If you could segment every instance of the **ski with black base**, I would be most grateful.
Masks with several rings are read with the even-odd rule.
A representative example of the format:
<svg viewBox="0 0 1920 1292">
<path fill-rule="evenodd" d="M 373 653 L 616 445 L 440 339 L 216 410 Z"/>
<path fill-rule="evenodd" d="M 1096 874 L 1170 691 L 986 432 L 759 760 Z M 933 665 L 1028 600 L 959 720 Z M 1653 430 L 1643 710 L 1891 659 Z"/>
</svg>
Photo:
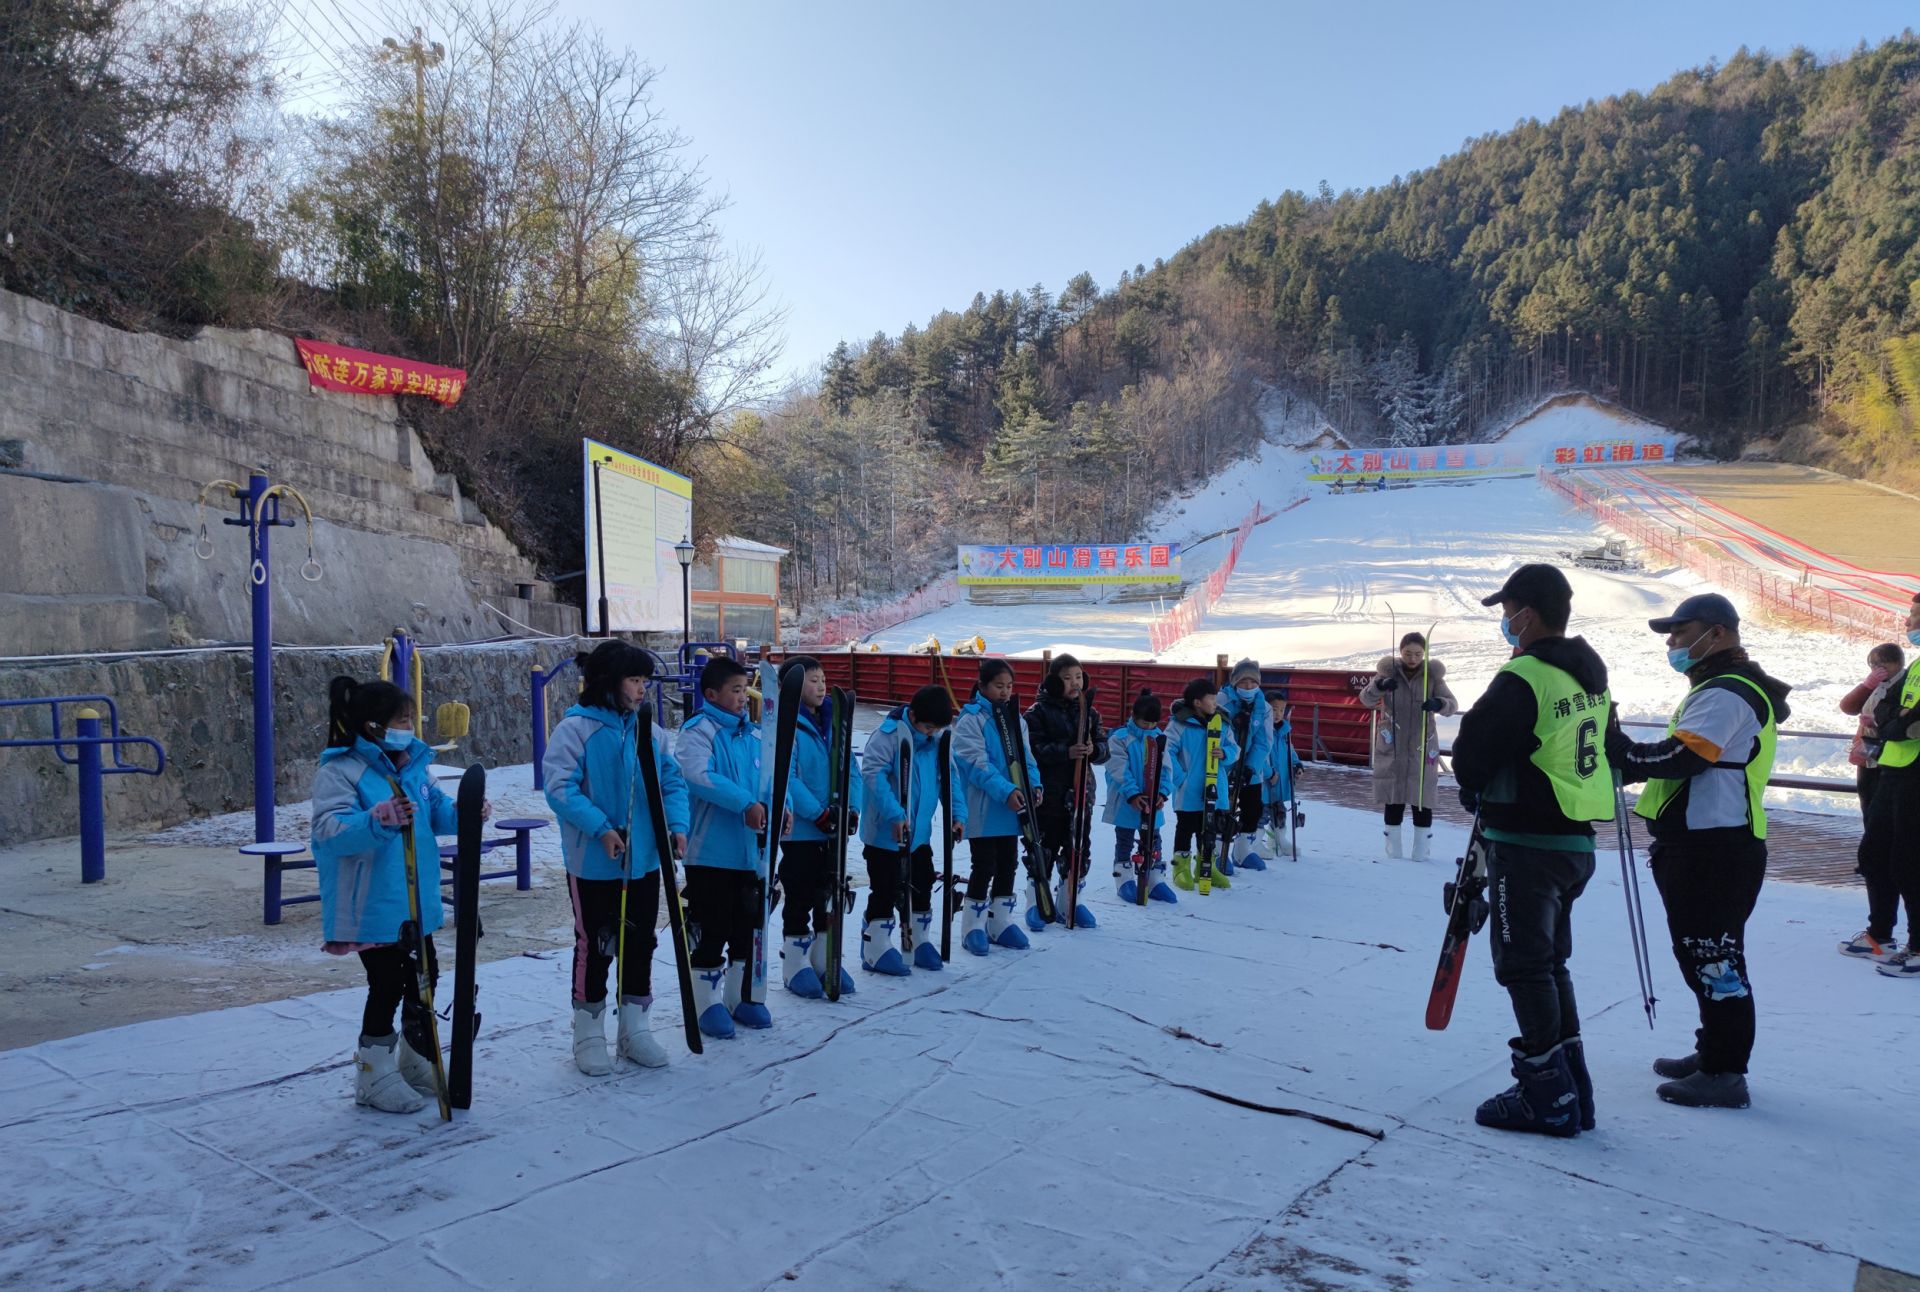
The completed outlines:
<svg viewBox="0 0 1920 1292">
<path fill-rule="evenodd" d="M 941 732 L 937 746 L 939 796 L 942 814 L 942 839 L 943 843 L 940 951 L 943 961 L 951 961 L 951 928 L 954 909 L 954 858 L 953 803 L 951 765 L 951 730 Z"/>
<path fill-rule="evenodd" d="M 648 812 L 659 862 L 662 906 L 666 913 L 675 960 L 685 1038 L 690 1052 L 701 1055 L 703 1047 L 694 1000 L 693 979 L 684 908 L 675 869 L 675 858 L 655 754 L 652 705 L 644 701 L 637 710 L 635 739 Z"/>
<path fill-rule="evenodd" d="M 436 1097 L 442 1121 L 451 1121 L 446 1067 L 439 1042 L 438 1020 L 434 1004 L 434 983 L 422 917 L 421 883 L 417 852 L 415 814 L 424 809 L 413 801 L 397 778 L 387 777 L 394 799 L 407 805 L 407 819 L 402 827 L 404 872 L 410 915 L 400 929 L 400 944 L 413 979 L 423 1023 L 434 1079 Z"/>
<path fill-rule="evenodd" d="M 855 697 L 852 691 L 834 687 L 828 696 L 831 713 L 829 741 L 829 796 L 827 808 L 833 853 L 833 864 L 827 901 L 829 920 L 824 936 L 826 971 L 823 987 L 828 1001 L 838 1001 L 841 996 L 841 973 L 844 956 L 844 930 L 847 911 L 847 856 L 849 844 L 850 793 L 853 725 Z"/>
<path fill-rule="evenodd" d="M 1448 1026 L 1461 981 L 1470 937 L 1485 924 L 1489 911 L 1484 839 L 1477 814 L 1465 852 L 1459 860 L 1455 879 L 1443 887 L 1443 903 L 1449 917 L 1426 1012 L 1425 1023 L 1428 1030 L 1443 1030 Z"/>
<path fill-rule="evenodd" d="M 1073 797 L 1069 819 L 1070 837 L 1065 856 L 1065 909 L 1061 914 L 1068 929 L 1077 928 L 1076 914 L 1079 903 L 1080 882 L 1087 865 L 1087 845 L 1090 828 L 1091 789 L 1090 758 L 1082 757 L 1074 760 Z M 1080 691 L 1075 743 L 1089 743 L 1090 729 L 1088 719 L 1093 699 L 1093 687 L 1087 686 Z"/>
<path fill-rule="evenodd" d="M 1219 765 L 1221 758 L 1222 719 L 1217 710 L 1208 720 L 1205 756 L 1202 814 L 1198 856 L 1195 863 L 1195 891 L 1200 895 L 1210 895 L 1213 884 L 1214 850 L 1220 838 L 1220 813 L 1216 803 L 1219 785 Z"/>
<path fill-rule="evenodd" d="M 1148 808 L 1142 815 L 1141 836 L 1132 860 L 1136 870 L 1136 905 L 1147 906 L 1153 868 L 1158 859 L 1159 843 L 1157 824 L 1162 761 L 1164 754 L 1164 738 L 1156 728 L 1143 737 L 1144 799 Z"/>
<path fill-rule="evenodd" d="M 1005 705 L 989 703 L 1002 749 L 1007 756 L 1009 777 L 1025 798 L 1025 806 L 1016 815 L 1022 839 L 1025 866 L 1035 889 L 1035 904 L 1042 922 L 1049 924 L 1055 922 L 1057 914 L 1052 898 L 1051 885 L 1045 872 L 1044 856 L 1033 812 L 1033 791 L 1027 776 L 1027 753 L 1021 720 L 1011 697 Z"/>
<path fill-rule="evenodd" d="M 768 720 L 764 705 L 778 692 L 773 720 L 772 773 L 766 805 L 766 823 L 758 872 L 759 899 L 754 910 L 757 924 L 753 932 L 752 962 L 742 989 L 742 1003 L 766 1004 L 768 975 L 767 931 L 771 921 L 778 843 L 784 827 L 793 750 L 805 673 L 796 667 L 779 676 L 771 663 L 760 664 L 763 734 Z"/>
<path fill-rule="evenodd" d="M 448 1063 L 448 1100 L 452 1108 L 467 1110 L 471 1105 L 473 1045 L 481 1019 L 477 1009 L 477 941 L 483 934 L 479 914 L 479 893 L 486 780 L 485 768 L 476 763 L 463 772 L 456 795 L 457 843 L 453 872 L 452 898 L 454 906 L 455 953 L 451 1048 Z"/>
</svg>

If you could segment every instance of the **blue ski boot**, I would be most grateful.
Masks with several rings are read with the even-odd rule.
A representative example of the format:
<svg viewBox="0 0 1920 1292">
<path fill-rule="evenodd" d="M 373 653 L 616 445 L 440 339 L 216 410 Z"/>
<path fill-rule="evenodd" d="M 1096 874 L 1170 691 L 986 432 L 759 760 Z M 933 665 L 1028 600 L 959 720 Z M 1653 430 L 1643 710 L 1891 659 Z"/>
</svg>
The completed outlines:
<svg viewBox="0 0 1920 1292">
<path fill-rule="evenodd" d="M 825 937 L 816 933 L 810 953 L 809 960 L 824 989 L 829 970 Z M 844 997 L 855 993 L 856 988 L 852 976 L 843 965 L 840 970 L 840 995 Z"/>
<path fill-rule="evenodd" d="M 726 983 L 726 999 L 730 1006 L 730 1013 L 735 1023 L 758 1030 L 770 1028 L 772 1024 L 771 1014 L 765 1003 L 746 999 L 747 976 L 750 966 L 746 961 L 730 963 Z"/>
<path fill-rule="evenodd" d="M 990 943 L 1007 949 L 1028 949 L 1031 943 L 1020 926 L 1016 911 L 1018 904 L 1016 897 L 1010 894 L 1004 897 L 991 897 L 986 914 L 986 932 Z"/>
<path fill-rule="evenodd" d="M 893 918 L 881 920 L 868 920 L 863 923 L 861 960 L 864 969 L 870 972 L 891 976 L 906 976 L 910 974 L 910 967 L 900 951 L 891 944 L 896 922 Z"/>
<path fill-rule="evenodd" d="M 1562 1137 L 1576 1136 L 1580 1130 L 1579 1097 L 1563 1044 L 1556 1045 L 1543 1055 L 1531 1057 L 1523 1055 L 1516 1040 L 1510 1049 L 1514 1086 L 1484 1101 L 1476 1111 L 1475 1120 L 1481 1126 Z"/>
<path fill-rule="evenodd" d="M 987 956 L 989 947 L 988 917 L 989 911 L 989 899 L 976 899 L 968 898 L 965 902 L 963 914 L 963 929 L 962 948 L 975 956 Z"/>
<path fill-rule="evenodd" d="M 699 1030 L 707 1036 L 718 1039 L 730 1039 L 737 1035 L 733 1019 L 725 1003 L 724 981 L 728 972 L 725 965 L 709 968 L 696 968 L 693 972 L 693 996 Z"/>
<path fill-rule="evenodd" d="M 916 911 L 913 915 L 913 968 L 925 970 L 942 970 L 945 964 L 932 930 L 933 916 L 932 911 Z"/>
<path fill-rule="evenodd" d="M 801 936 L 784 938 L 782 950 L 782 963 L 784 983 L 789 992 L 804 998 L 817 999 L 824 995 L 823 981 L 811 962 L 811 948 L 819 935 L 811 933 Z"/>
</svg>

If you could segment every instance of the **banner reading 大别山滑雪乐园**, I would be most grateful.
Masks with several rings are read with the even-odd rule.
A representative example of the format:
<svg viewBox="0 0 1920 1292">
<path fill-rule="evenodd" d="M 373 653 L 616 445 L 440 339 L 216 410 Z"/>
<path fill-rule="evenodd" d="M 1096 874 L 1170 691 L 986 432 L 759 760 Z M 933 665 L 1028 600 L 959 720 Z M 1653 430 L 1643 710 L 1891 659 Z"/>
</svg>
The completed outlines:
<svg viewBox="0 0 1920 1292">
<path fill-rule="evenodd" d="M 378 395 L 419 395 L 450 406 L 460 398 L 467 380 L 465 370 L 295 337 L 295 348 L 312 385 L 346 393 Z"/>
<path fill-rule="evenodd" d="M 1466 477 L 1500 473 L 1530 473 L 1535 467 L 1566 468 L 1640 465 L 1670 461 L 1675 450 L 1671 436 L 1648 436 L 1546 444 L 1494 444 L 1441 446 L 1421 448 L 1324 451 L 1311 455 L 1309 481 L 1364 484 L 1384 478 L 1393 481 Z"/>
<path fill-rule="evenodd" d="M 1179 543 L 1144 544 L 962 545 L 958 550 L 958 583 L 963 586 L 983 586 L 1178 583 L 1182 581 Z"/>
</svg>

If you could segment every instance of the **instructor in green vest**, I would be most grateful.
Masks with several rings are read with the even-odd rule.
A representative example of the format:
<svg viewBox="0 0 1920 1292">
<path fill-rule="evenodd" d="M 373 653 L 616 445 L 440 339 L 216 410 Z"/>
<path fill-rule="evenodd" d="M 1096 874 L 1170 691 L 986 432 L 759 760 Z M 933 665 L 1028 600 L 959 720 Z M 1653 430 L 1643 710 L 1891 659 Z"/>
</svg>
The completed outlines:
<svg viewBox="0 0 1920 1292">
<path fill-rule="evenodd" d="M 1572 950 L 1571 911 L 1595 870 L 1593 822 L 1612 818 L 1613 784 L 1604 751 L 1604 727 L 1610 707 L 1606 665 L 1584 639 L 1566 637 L 1572 591 L 1564 573 L 1548 564 L 1521 565 L 1483 604 L 1502 608 L 1500 632 L 1515 654 L 1462 719 L 1454 746 L 1454 769 L 1463 805 L 1474 812 L 1487 860 L 1492 955 L 1496 979 L 1509 993 L 1520 1034 L 1510 1042 L 1514 1087 L 1481 1103 L 1475 1121 L 1484 1126 L 1565 1137 L 1594 1127 L 1593 1101 L 1568 963 Z"/>
<path fill-rule="evenodd" d="M 1897 675 L 1870 717 L 1873 725 L 1870 748 L 1878 747 L 1875 756 L 1880 772 L 1857 857 L 1862 875 L 1886 877 L 1899 890 L 1909 913 L 1909 941 L 1907 947 L 1891 954 L 1876 969 L 1884 976 L 1920 981 L 1920 932 L 1912 928 L 1912 913 L 1920 908 L 1920 651 L 1902 675 Z M 1920 595 L 1913 597 L 1905 623 L 1907 642 L 1920 647 Z"/>
<path fill-rule="evenodd" d="M 1666 1102 L 1695 1107 L 1745 1108 L 1750 1104 L 1746 1074 L 1755 1036 L 1755 1006 L 1744 953 L 1745 928 L 1765 878 L 1767 821 L 1761 799 L 1774 762 L 1777 724 L 1788 716 L 1788 687 L 1753 663 L 1741 645 L 1737 610 L 1725 596 L 1709 593 L 1688 597 L 1668 616 L 1648 621 L 1652 630 L 1666 636 L 1668 663 L 1691 684 L 1661 741 L 1636 745 L 1612 722 L 1607 733 L 1608 756 L 1625 782 L 1646 782 L 1635 813 L 1649 822 L 1651 871 L 1663 900 L 1675 958 L 1700 1010 L 1695 1054 L 1655 1060 L 1654 1072 L 1667 1079 L 1656 1091 Z"/>
</svg>

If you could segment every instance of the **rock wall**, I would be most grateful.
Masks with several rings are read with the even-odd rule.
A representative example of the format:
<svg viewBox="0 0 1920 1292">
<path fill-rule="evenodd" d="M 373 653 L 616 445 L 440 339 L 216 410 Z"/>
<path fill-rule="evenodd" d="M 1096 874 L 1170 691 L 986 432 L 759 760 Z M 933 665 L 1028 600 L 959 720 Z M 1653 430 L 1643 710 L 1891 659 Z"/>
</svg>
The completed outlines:
<svg viewBox="0 0 1920 1292">
<path fill-rule="evenodd" d="M 0 656 L 144 649 L 249 639 L 248 537 L 222 520 L 237 513 L 225 490 L 196 507 L 204 485 L 219 478 L 243 483 L 254 468 L 300 491 L 316 513 L 311 535 L 296 505 L 282 511 L 299 525 L 273 530 L 274 640 L 291 644 L 377 643 L 398 626 L 428 641 L 474 640 L 507 631 L 482 600 L 545 631 L 576 632 L 578 613 L 556 603 L 503 531 L 489 523 L 448 474 L 438 473 L 390 398 L 312 390 L 288 338 L 267 332 L 207 330 L 190 341 L 117 331 L 25 297 L 0 291 L 0 548 Z M 317 583 L 299 578 L 310 538 L 323 575 Z M 537 587 L 532 600 L 511 600 L 522 583 Z M 212 552 L 200 557 L 202 524 Z"/>
</svg>

